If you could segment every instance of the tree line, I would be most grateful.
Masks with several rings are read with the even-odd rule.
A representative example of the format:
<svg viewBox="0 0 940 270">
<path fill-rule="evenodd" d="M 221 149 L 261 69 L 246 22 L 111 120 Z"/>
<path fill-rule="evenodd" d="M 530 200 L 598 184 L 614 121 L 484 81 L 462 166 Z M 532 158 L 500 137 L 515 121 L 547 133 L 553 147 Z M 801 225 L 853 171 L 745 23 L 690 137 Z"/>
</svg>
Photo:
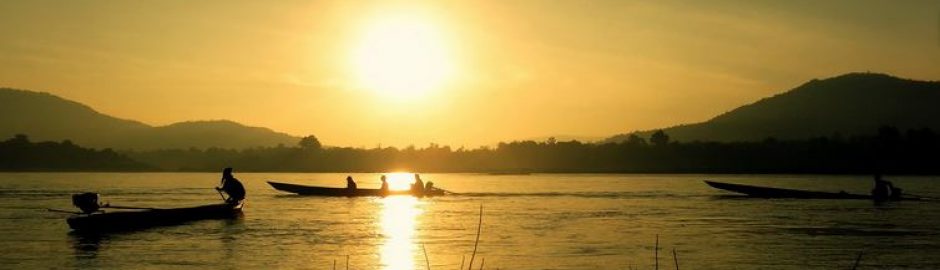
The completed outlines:
<svg viewBox="0 0 940 270">
<path fill-rule="evenodd" d="M 779 140 L 772 138 L 757 142 L 677 142 L 661 131 L 655 132 L 648 139 L 633 135 L 621 142 L 597 144 L 574 141 L 558 141 L 551 139 L 544 141 L 517 141 L 500 143 L 494 147 L 467 149 L 432 144 L 423 148 L 408 147 L 399 149 L 394 147 L 359 148 L 343 147 L 323 147 L 314 136 L 305 137 L 295 146 L 264 147 L 239 150 L 214 148 L 204 149 L 176 149 L 149 151 L 134 151 L 123 153 L 133 159 L 163 170 L 176 171 L 215 171 L 223 167 L 231 166 L 243 171 L 350 172 L 414 171 L 419 172 L 533 173 L 802 173 L 842 174 L 898 173 L 903 174 L 940 174 L 940 137 L 931 129 L 914 129 L 903 131 L 893 127 L 882 127 L 875 135 L 846 137 L 838 134 L 802 140 Z"/>
<path fill-rule="evenodd" d="M 875 135 L 846 137 L 837 134 L 802 140 L 778 140 L 771 138 L 758 142 L 677 142 L 661 131 L 655 132 L 648 139 L 633 134 L 623 141 L 599 144 L 549 139 L 545 141 L 517 141 L 500 143 L 496 146 L 465 149 L 434 144 L 421 148 L 378 147 L 374 148 L 324 147 L 315 136 L 304 137 L 295 146 L 260 147 L 240 150 L 216 148 L 200 149 L 196 148 L 117 152 L 110 149 L 97 150 L 80 147 L 67 140 L 60 142 L 31 142 L 26 135 L 18 135 L 0 143 L 0 171 L 215 171 L 224 167 L 234 167 L 242 171 L 341 172 L 376 172 L 399 171 L 430 172 L 516 173 L 790 173 L 851 174 L 889 173 L 894 174 L 940 174 L 940 136 L 930 129 L 913 129 L 902 131 L 893 127 L 881 127 Z"/>
<path fill-rule="evenodd" d="M 98 150 L 80 147 L 67 140 L 60 142 L 31 142 L 27 135 L 19 134 L 7 140 L 0 142 L 0 171 L 142 171 L 155 170 L 156 168 L 134 160 L 124 155 L 109 149 Z"/>
</svg>

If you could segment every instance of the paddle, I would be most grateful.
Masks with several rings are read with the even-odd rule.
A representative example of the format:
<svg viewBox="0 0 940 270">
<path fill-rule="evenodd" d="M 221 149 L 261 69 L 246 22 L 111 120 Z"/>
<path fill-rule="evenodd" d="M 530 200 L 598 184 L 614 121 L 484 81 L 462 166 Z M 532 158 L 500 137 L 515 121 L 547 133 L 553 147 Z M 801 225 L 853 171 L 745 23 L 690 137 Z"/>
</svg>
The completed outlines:
<svg viewBox="0 0 940 270">
<path fill-rule="evenodd" d="M 454 192 L 444 189 L 436 187 L 434 187 L 434 189 L 438 189 L 443 191 L 446 194 L 460 194 L 455 192 Z"/>
<path fill-rule="evenodd" d="M 104 204 L 106 205 L 101 205 L 100 208 L 124 209 L 143 210 L 159 210 L 160 208 L 141 207 L 119 206 L 113 206 L 109 204 Z M 47 208 L 46 210 L 50 212 L 66 213 L 73 214 L 88 214 L 82 212 L 63 210 Z"/>
<path fill-rule="evenodd" d="M 64 210 L 54 209 L 48 208 L 47 211 L 52 212 L 64 213 L 75 214 L 84 214 L 81 212 L 70 211 Z"/>
<path fill-rule="evenodd" d="M 160 208 L 143 207 L 123 206 L 118 206 L 110 205 L 110 203 L 104 205 L 102 205 L 101 208 L 124 209 L 141 210 L 159 210 Z"/>
<path fill-rule="evenodd" d="M 912 196 L 918 199 L 922 200 L 931 201 L 935 201 L 940 200 L 940 198 L 936 197 L 924 196 L 916 194 L 906 193 L 902 194 L 908 196 Z"/>
</svg>

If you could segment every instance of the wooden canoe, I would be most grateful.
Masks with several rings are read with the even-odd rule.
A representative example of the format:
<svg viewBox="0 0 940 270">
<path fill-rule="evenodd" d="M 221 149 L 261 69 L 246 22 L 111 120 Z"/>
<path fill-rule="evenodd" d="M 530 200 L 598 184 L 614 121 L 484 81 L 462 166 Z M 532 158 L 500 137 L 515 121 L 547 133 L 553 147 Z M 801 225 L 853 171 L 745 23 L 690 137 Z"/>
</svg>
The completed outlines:
<svg viewBox="0 0 940 270">
<path fill-rule="evenodd" d="M 359 197 L 380 196 L 401 195 L 422 196 L 438 196 L 446 194 L 444 190 L 436 188 L 430 191 L 425 191 L 423 194 L 417 195 L 409 190 L 391 190 L 384 192 L 380 189 L 367 189 L 361 188 L 353 189 L 315 186 L 302 185 L 268 181 L 268 182 L 274 189 L 286 192 L 309 196 L 322 196 L 345 197 Z"/>
<path fill-rule="evenodd" d="M 180 208 L 152 209 L 129 211 L 121 211 L 87 214 L 79 214 L 68 218 L 67 222 L 74 231 L 87 231 L 96 232 L 133 230 L 159 226 L 175 225 L 192 221 L 212 219 L 226 219 L 235 218 L 241 215 L 243 203 L 233 204 L 224 203 L 192 207 Z"/>
<path fill-rule="evenodd" d="M 826 192 L 789 189 L 766 187 L 747 185 L 726 183 L 710 181 L 705 180 L 705 183 L 712 187 L 724 190 L 742 194 L 752 197 L 761 198 L 786 198 L 809 199 L 844 199 L 867 200 L 873 200 L 872 195 L 854 194 L 843 192 Z M 918 200 L 921 198 L 906 197 L 901 200 Z"/>
</svg>

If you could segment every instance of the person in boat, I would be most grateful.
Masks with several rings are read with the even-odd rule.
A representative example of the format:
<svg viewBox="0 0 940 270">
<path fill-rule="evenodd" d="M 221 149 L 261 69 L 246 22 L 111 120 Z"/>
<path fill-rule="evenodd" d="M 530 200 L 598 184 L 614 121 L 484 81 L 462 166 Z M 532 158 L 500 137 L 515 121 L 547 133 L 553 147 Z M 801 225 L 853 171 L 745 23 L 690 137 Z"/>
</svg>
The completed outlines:
<svg viewBox="0 0 940 270">
<path fill-rule="evenodd" d="M 880 173 L 874 175 L 874 187 L 872 191 L 872 195 L 873 199 L 880 201 L 887 200 L 897 200 L 901 199 L 902 192 L 900 188 L 895 187 L 892 182 L 882 179 L 882 175 Z"/>
<path fill-rule="evenodd" d="M 389 190 L 389 188 L 387 180 L 385 175 L 382 175 L 380 179 L 381 181 L 381 186 L 380 190 L 382 194 L 387 194 Z"/>
<path fill-rule="evenodd" d="M 351 176 L 347 176 L 346 181 L 347 185 L 346 188 L 354 190 L 357 189 L 357 185 Z"/>
<path fill-rule="evenodd" d="M 429 192 L 433 190 L 434 189 L 434 185 L 433 181 L 428 181 L 425 185 L 424 190 L 425 192 Z"/>
<path fill-rule="evenodd" d="M 73 194 L 72 197 L 72 201 L 73 205 L 77 207 L 85 214 L 89 214 L 94 213 L 99 211 L 102 206 L 99 202 L 99 197 L 98 193 L 85 192 L 87 193 Z"/>
<path fill-rule="evenodd" d="M 229 167 L 224 169 L 222 173 L 221 186 L 215 188 L 220 191 L 224 191 L 229 196 L 226 200 L 227 203 L 237 204 L 245 198 L 246 193 L 244 187 L 240 181 L 234 177 L 232 173 L 233 169 Z"/>
<path fill-rule="evenodd" d="M 415 194 L 416 194 L 420 195 L 424 193 L 424 184 L 419 175 L 420 174 L 414 174 L 415 181 L 411 186 L 411 191 Z"/>
</svg>

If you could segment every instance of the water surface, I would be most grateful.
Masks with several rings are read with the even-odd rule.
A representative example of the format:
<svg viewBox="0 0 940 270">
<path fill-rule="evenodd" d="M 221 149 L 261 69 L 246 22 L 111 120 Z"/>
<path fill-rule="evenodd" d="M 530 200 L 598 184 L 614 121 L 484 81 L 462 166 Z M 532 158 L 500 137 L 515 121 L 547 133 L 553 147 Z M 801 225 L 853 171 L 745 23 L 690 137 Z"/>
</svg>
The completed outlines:
<svg viewBox="0 0 940 270">
<path fill-rule="evenodd" d="M 626 269 L 630 267 L 649 269 L 654 265 L 654 243 L 658 234 L 661 269 L 673 269 L 673 248 L 683 269 L 849 269 L 860 250 L 864 252 L 860 269 L 940 269 L 940 235 L 940 202 L 902 202 L 877 206 L 868 201 L 732 199 L 700 182 L 704 179 L 806 189 L 866 193 L 872 181 L 861 176 L 606 175 L 535 174 L 529 175 L 431 174 L 421 177 L 462 195 L 419 199 L 410 197 L 368 198 L 337 198 L 303 197 L 280 193 L 267 186 L 264 180 L 343 187 L 346 174 L 235 173 L 247 187 L 249 200 L 242 219 L 205 221 L 124 233 L 93 236 L 70 233 L 63 214 L 47 212 L 46 208 L 71 209 L 70 193 L 96 191 L 113 204 L 165 207 L 219 203 L 219 196 L 211 187 L 218 184 L 219 174 L 198 173 L 0 173 L 0 243 L 6 250 L 0 254 L 0 268 L 84 268 L 103 269 L 126 268 L 298 268 L 345 269 L 347 260 L 351 269 L 426 269 L 425 249 L 433 269 L 455 269 L 472 253 L 480 204 L 484 206 L 483 227 L 475 266 L 484 258 L 486 269 Z M 896 184 L 920 195 L 940 197 L 940 190 L 930 177 L 891 177 Z M 378 187 L 378 174 L 353 174 L 361 187 Z"/>
</svg>

